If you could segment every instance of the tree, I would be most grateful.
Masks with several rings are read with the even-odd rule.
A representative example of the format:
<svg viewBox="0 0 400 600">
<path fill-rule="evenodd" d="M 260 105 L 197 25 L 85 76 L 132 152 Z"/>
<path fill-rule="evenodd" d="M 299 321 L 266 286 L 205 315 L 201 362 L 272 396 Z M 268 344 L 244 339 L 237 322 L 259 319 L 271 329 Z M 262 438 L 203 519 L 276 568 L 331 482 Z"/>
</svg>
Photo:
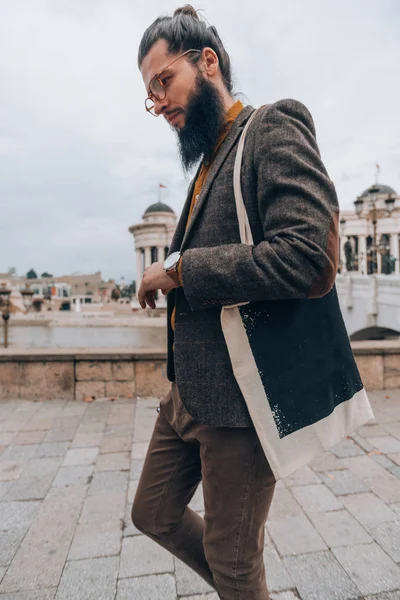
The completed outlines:
<svg viewBox="0 0 400 600">
<path fill-rule="evenodd" d="M 42 278 L 46 278 L 45 277 L 49 278 L 53 277 L 53 275 L 47 272 L 43 272 L 41 275 Z"/>
<path fill-rule="evenodd" d="M 26 278 L 31 279 L 36 279 L 37 277 L 37 275 L 34 269 L 32 269 L 26 274 Z"/>
<path fill-rule="evenodd" d="M 115 286 L 117 287 L 113 289 L 111 293 L 111 298 L 116 301 L 118 300 L 121 294 L 120 290 L 118 286 Z"/>
</svg>

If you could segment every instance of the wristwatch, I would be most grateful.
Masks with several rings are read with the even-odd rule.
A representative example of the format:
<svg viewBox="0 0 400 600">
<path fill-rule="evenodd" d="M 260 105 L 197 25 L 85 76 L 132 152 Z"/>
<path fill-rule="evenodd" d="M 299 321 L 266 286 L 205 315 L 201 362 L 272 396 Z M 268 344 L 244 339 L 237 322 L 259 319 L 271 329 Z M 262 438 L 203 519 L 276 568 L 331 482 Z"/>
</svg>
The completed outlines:
<svg viewBox="0 0 400 600">
<path fill-rule="evenodd" d="M 164 262 L 163 268 L 166 273 L 179 285 L 181 285 L 180 282 L 177 270 L 177 266 L 179 261 L 181 257 L 181 254 L 178 250 L 166 258 Z"/>
</svg>

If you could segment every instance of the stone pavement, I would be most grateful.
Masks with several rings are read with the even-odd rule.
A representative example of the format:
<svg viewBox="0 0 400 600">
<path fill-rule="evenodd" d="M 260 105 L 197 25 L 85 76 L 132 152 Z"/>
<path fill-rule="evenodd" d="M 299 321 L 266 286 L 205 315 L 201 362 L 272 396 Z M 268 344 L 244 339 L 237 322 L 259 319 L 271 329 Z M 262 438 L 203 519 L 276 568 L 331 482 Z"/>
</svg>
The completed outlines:
<svg viewBox="0 0 400 600">
<path fill-rule="evenodd" d="M 33 402 L 17 401 L 0 404 L 0 600 L 183 600 L 218 599 L 205 582 L 182 563 L 134 528 L 130 520 L 130 508 L 156 416 L 157 398 L 139 398 L 135 400 L 97 400 L 91 404 L 61 401 Z M 266 528 L 265 561 L 268 581 L 273 600 L 379 600 L 400 600 L 400 390 L 369 393 L 376 419 L 327 453 L 285 480 L 278 482 Z M 190 506 L 203 514 L 201 485 Z"/>
</svg>

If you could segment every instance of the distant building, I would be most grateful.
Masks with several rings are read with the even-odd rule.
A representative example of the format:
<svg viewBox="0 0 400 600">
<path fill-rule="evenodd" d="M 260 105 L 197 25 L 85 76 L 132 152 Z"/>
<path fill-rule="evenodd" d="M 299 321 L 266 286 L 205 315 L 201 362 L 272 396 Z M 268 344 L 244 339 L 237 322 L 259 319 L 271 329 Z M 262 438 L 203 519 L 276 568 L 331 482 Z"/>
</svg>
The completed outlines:
<svg viewBox="0 0 400 600">
<path fill-rule="evenodd" d="M 346 272 L 346 242 L 350 243 L 352 260 L 351 271 L 366 275 L 377 272 L 381 274 L 400 274 L 400 197 L 393 188 L 382 184 L 377 184 L 377 191 L 374 192 L 372 185 L 358 197 L 364 200 L 363 211 L 360 218 L 354 210 L 343 210 L 340 214 L 340 219 L 345 219 L 344 231 L 340 231 L 340 250 L 341 272 Z M 371 263 L 374 259 L 373 246 L 373 225 L 371 217 L 372 199 L 373 192 L 376 198 L 377 220 L 377 265 Z M 385 216 L 385 200 L 389 198 L 395 198 L 394 207 L 391 216 Z M 349 245 L 347 249 L 349 254 Z"/>
<path fill-rule="evenodd" d="M 167 205 L 161 202 L 158 202 L 148 207 L 142 217 L 142 223 L 129 227 L 129 231 L 133 234 L 134 238 L 136 257 L 136 290 L 138 291 L 144 270 L 154 262 L 163 262 L 168 254 L 170 245 L 176 228 L 177 220 L 175 212 Z M 161 293 L 156 293 L 156 299 L 159 300 L 159 306 L 166 305 L 165 298 Z"/>
</svg>

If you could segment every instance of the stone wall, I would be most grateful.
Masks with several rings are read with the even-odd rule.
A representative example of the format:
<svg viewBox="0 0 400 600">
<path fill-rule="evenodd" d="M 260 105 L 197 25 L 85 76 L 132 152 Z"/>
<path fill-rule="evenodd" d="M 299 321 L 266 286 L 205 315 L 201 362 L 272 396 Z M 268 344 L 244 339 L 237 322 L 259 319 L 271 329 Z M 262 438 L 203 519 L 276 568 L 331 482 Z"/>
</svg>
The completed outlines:
<svg viewBox="0 0 400 600">
<path fill-rule="evenodd" d="M 57 398 L 82 400 L 86 396 L 107 397 L 162 396 L 166 394 L 170 386 L 166 373 L 166 351 L 149 351 L 125 352 L 120 350 L 94 351 L 77 351 L 41 350 L 19 351 L 1 350 L 0 355 L 0 400 L 13 399 L 41 400 Z"/>
<path fill-rule="evenodd" d="M 162 396 L 168 392 L 170 385 L 166 375 L 166 351 L 140 350 L 133 352 L 121 350 L 47 350 L 43 349 L 23 350 L 0 349 L 0 400 L 20 399 L 33 400 L 56 399 L 74 399 L 81 400 L 86 396 L 105 397 Z M 400 341 L 353 342 L 352 347 L 364 385 L 368 391 L 398 388 L 400 384 Z"/>
</svg>

